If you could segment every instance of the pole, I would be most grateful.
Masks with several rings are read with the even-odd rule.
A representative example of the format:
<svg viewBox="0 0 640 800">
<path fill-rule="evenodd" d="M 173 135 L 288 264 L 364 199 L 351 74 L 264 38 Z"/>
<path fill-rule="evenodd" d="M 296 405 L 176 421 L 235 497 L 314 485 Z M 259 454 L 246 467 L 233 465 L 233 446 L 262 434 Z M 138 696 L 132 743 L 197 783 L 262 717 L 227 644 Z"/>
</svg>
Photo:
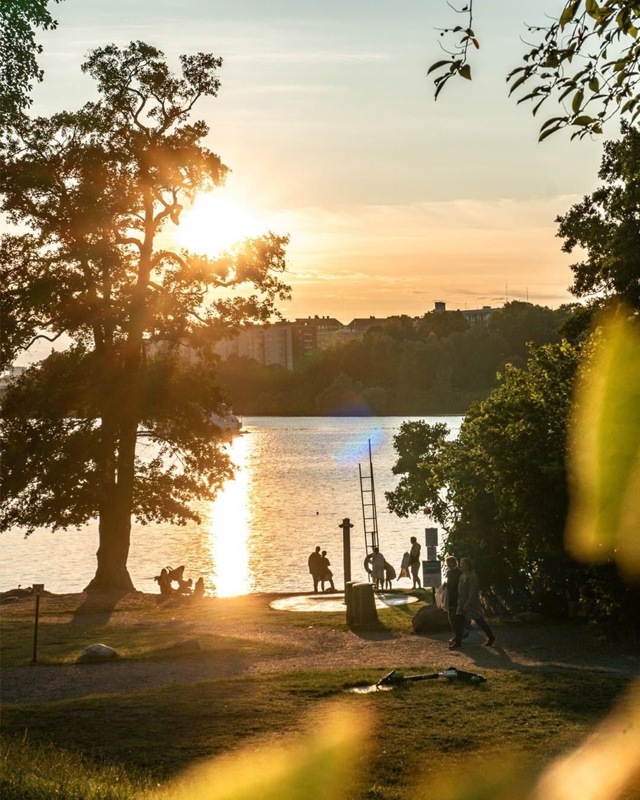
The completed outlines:
<svg viewBox="0 0 640 800">
<path fill-rule="evenodd" d="M 36 593 L 35 617 L 34 634 L 33 651 L 32 664 L 37 664 L 37 655 L 38 633 L 39 610 L 40 600 L 40 594 Z"/>
<path fill-rule="evenodd" d="M 350 530 L 354 527 L 349 518 L 344 518 L 342 522 L 338 527 L 342 528 L 343 532 L 343 560 L 344 582 L 346 587 L 347 582 L 351 581 L 351 561 L 350 538 Z"/>
</svg>

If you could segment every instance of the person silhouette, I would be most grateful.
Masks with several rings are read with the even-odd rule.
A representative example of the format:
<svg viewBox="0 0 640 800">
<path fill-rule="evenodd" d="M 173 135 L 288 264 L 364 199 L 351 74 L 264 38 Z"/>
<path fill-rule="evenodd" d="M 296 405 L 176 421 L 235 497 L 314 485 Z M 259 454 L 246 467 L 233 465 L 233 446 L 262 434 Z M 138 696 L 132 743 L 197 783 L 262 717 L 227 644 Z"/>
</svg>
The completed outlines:
<svg viewBox="0 0 640 800">
<path fill-rule="evenodd" d="M 320 546 L 316 546 L 315 550 L 309 555 L 308 562 L 308 568 L 313 580 L 314 590 L 313 588 L 314 593 L 318 593 L 318 585 L 321 579 L 323 570 L 323 566 Z"/>
</svg>

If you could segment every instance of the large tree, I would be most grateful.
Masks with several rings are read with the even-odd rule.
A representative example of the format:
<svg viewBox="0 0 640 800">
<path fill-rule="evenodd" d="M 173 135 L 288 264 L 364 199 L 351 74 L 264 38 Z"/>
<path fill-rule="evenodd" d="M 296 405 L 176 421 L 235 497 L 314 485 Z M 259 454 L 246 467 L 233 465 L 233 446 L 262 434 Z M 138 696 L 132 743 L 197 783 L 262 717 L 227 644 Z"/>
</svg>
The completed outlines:
<svg viewBox="0 0 640 800">
<path fill-rule="evenodd" d="M 621 140 L 606 142 L 599 175 L 604 184 L 556 220 L 559 224 L 558 236 L 564 239 L 563 250 L 571 254 L 576 247 L 585 258 L 571 265 L 575 280 L 570 290 L 578 297 L 614 297 L 636 310 L 640 309 L 640 131 L 635 127 L 623 122 Z"/>
<path fill-rule="evenodd" d="M 0 127 L 7 125 L 30 104 L 29 93 L 33 86 L 34 82 L 42 80 L 42 71 L 37 62 L 37 57 L 42 51 L 42 47 L 35 41 L 35 31 L 53 29 L 57 24 L 47 7 L 62 0 L 0 0 Z"/>
<path fill-rule="evenodd" d="M 181 57 L 181 75 L 172 75 L 160 50 L 138 41 L 121 50 L 115 44 L 92 51 L 82 69 L 96 80 L 101 98 L 74 112 L 26 121 L 7 140 L 0 176 L 3 209 L 19 230 L 3 238 L 0 261 L 3 317 L 2 358 L 8 364 L 40 335 L 68 345 L 26 372 L 4 398 L 1 426 L 4 451 L 2 466 L 3 497 L 0 530 L 18 526 L 28 533 L 39 527 L 63 528 L 99 518 L 98 571 L 87 589 L 125 591 L 133 587 L 127 568 L 132 515 L 142 522 L 169 520 L 177 524 L 199 519 L 196 501 L 211 498 L 231 469 L 213 414 L 220 406 L 212 347 L 218 338 L 248 321 L 265 321 L 274 313 L 276 300 L 288 297 L 288 288 L 280 281 L 286 238 L 270 234 L 251 240 L 216 262 L 172 247 L 165 228 L 179 223 L 181 212 L 198 191 L 212 190 L 223 182 L 227 168 L 203 142 L 209 130 L 204 122 L 190 120 L 197 99 L 218 94 L 220 59 L 206 53 Z"/>
</svg>

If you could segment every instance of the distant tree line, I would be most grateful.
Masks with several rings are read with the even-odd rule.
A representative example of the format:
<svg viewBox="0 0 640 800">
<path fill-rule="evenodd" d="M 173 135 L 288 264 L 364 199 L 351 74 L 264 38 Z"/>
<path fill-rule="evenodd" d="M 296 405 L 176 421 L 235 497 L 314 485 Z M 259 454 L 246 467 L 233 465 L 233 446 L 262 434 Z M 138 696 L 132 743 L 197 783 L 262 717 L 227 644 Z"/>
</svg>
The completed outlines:
<svg viewBox="0 0 640 800">
<path fill-rule="evenodd" d="M 221 364 L 218 375 L 221 387 L 237 413 L 248 415 L 418 415 L 464 413 L 472 402 L 485 398 L 497 384 L 497 375 L 507 363 L 522 365 L 526 362 L 529 344 L 540 345 L 560 342 L 563 328 L 573 317 L 577 307 L 569 305 L 555 309 L 514 300 L 493 313 L 484 325 L 471 325 L 461 312 L 429 312 L 417 322 L 405 316 L 394 317 L 368 331 L 362 339 L 315 352 L 291 371 L 279 366 L 264 366 L 249 358 L 233 357 Z"/>
</svg>

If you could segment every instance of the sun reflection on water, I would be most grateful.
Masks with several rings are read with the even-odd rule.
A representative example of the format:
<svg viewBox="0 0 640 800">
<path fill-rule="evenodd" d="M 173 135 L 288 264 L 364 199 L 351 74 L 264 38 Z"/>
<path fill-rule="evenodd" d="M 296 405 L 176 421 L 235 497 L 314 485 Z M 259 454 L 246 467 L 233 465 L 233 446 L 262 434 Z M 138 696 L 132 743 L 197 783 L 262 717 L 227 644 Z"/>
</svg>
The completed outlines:
<svg viewBox="0 0 640 800">
<path fill-rule="evenodd" d="M 214 565 L 214 572 L 211 577 L 218 597 L 228 597 L 246 594 L 253 591 L 254 582 L 249 560 L 249 544 L 252 515 L 250 501 L 250 475 L 249 456 L 251 449 L 251 436 L 244 435 L 234 437 L 230 451 L 231 459 L 237 467 L 235 478 L 227 482 L 216 499 L 211 505 L 209 517 L 208 532 L 209 545 Z"/>
</svg>

